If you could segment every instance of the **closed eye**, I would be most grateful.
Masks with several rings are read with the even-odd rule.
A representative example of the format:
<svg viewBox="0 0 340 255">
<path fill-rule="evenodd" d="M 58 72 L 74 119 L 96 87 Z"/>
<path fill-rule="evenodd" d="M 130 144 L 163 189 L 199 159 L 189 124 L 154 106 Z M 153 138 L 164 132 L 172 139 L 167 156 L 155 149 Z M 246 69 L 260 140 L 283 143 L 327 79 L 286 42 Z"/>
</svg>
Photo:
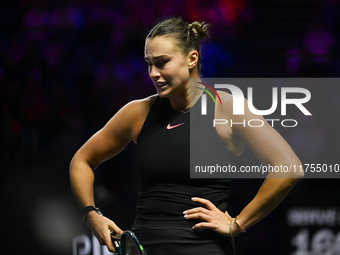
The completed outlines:
<svg viewBox="0 0 340 255">
<path fill-rule="evenodd" d="M 158 56 L 160 57 L 156 57 L 153 59 L 153 63 L 149 60 L 151 59 L 145 58 L 145 59 L 148 65 L 148 66 L 152 66 L 153 64 L 158 68 L 163 68 L 170 60 L 171 59 L 166 56 Z"/>
<path fill-rule="evenodd" d="M 156 67 L 159 68 L 163 68 L 164 66 L 168 61 L 156 61 L 155 64 Z"/>
</svg>

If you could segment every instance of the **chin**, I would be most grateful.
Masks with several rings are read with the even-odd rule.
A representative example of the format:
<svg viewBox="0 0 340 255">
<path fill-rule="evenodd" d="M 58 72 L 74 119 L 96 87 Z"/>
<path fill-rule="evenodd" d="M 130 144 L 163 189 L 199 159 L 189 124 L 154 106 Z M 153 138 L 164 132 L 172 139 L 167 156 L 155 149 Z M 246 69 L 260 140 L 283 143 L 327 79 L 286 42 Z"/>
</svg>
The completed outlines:
<svg viewBox="0 0 340 255">
<path fill-rule="evenodd" d="M 162 98 L 166 98 L 170 96 L 169 95 L 171 91 L 167 89 L 163 90 L 158 89 L 156 88 L 158 96 Z"/>
<path fill-rule="evenodd" d="M 158 96 L 162 98 L 168 98 L 169 96 L 169 94 L 165 92 L 161 92 L 157 91 Z"/>
</svg>

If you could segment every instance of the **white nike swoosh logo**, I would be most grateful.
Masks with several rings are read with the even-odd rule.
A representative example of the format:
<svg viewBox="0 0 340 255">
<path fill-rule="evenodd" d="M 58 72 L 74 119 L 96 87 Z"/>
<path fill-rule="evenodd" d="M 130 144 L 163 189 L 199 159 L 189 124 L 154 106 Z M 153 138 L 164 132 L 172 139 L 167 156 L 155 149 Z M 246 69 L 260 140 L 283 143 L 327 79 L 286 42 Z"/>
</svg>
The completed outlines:
<svg viewBox="0 0 340 255">
<path fill-rule="evenodd" d="M 182 125 L 186 123 L 182 123 L 172 126 L 171 127 L 170 122 L 167 127 L 167 129 L 172 129 Z"/>
</svg>

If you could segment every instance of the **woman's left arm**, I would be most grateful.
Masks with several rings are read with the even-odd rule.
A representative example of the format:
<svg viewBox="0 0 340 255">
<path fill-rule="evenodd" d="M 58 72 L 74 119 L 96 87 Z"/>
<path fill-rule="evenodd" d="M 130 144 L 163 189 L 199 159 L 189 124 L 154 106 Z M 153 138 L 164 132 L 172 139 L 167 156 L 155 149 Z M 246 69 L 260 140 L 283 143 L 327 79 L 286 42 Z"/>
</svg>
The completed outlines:
<svg viewBox="0 0 340 255">
<path fill-rule="evenodd" d="M 209 201 L 198 198 L 196 201 L 205 205 L 207 209 L 199 207 L 186 211 L 184 216 L 188 219 L 201 219 L 207 222 L 197 223 L 194 228 L 208 227 L 221 234 L 230 235 L 230 229 L 234 235 L 239 233 L 255 224 L 262 219 L 274 209 L 285 197 L 299 180 L 303 177 L 304 173 L 299 171 L 294 171 L 301 163 L 296 155 L 288 144 L 278 132 L 270 126 L 262 116 L 255 115 L 248 110 L 246 99 L 245 102 L 245 115 L 232 115 L 233 123 L 247 123 L 251 119 L 261 119 L 264 124 L 262 127 L 254 127 L 237 124 L 232 127 L 232 132 L 236 132 L 264 165 L 282 168 L 286 166 L 291 170 L 287 172 L 270 172 L 255 197 L 241 212 L 237 217 L 237 224 L 233 224 L 231 229 L 229 225 L 231 218 L 227 212 L 221 212 Z M 230 107 L 231 102 L 228 102 Z M 297 166 L 295 168 L 290 166 Z"/>
<path fill-rule="evenodd" d="M 278 172 L 273 171 L 268 174 L 263 184 L 254 198 L 241 212 L 238 216 L 237 220 L 242 229 L 247 229 L 255 224 L 262 219 L 276 207 L 281 202 L 294 186 L 304 175 L 304 171 L 295 171 L 296 169 L 300 169 L 301 162 L 288 144 L 280 134 L 273 128 L 272 128 L 262 116 L 255 115 L 248 110 L 246 99 L 245 102 L 245 115 L 234 115 L 235 122 L 241 121 L 241 119 L 245 119 L 246 123 L 251 119 L 261 119 L 264 124 L 262 127 L 256 127 L 237 125 L 233 126 L 233 131 L 243 138 L 246 144 L 253 152 L 256 156 L 264 165 L 279 169 Z M 285 167 L 285 171 L 280 170 Z"/>
</svg>

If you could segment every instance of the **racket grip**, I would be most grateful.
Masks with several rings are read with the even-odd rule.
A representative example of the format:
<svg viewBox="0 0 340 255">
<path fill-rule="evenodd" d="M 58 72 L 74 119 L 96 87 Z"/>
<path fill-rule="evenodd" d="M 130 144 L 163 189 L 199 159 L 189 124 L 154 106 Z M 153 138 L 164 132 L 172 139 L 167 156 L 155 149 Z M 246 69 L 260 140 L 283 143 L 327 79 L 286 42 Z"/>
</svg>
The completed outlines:
<svg viewBox="0 0 340 255">
<path fill-rule="evenodd" d="M 119 245 L 120 236 L 115 233 L 111 230 L 111 239 L 114 246 L 117 254 L 120 255 L 122 255 L 120 244 Z"/>
<path fill-rule="evenodd" d="M 121 249 L 119 244 L 118 240 L 114 240 L 113 238 L 112 242 L 113 240 L 113 244 L 118 255 L 122 255 Z"/>
</svg>

